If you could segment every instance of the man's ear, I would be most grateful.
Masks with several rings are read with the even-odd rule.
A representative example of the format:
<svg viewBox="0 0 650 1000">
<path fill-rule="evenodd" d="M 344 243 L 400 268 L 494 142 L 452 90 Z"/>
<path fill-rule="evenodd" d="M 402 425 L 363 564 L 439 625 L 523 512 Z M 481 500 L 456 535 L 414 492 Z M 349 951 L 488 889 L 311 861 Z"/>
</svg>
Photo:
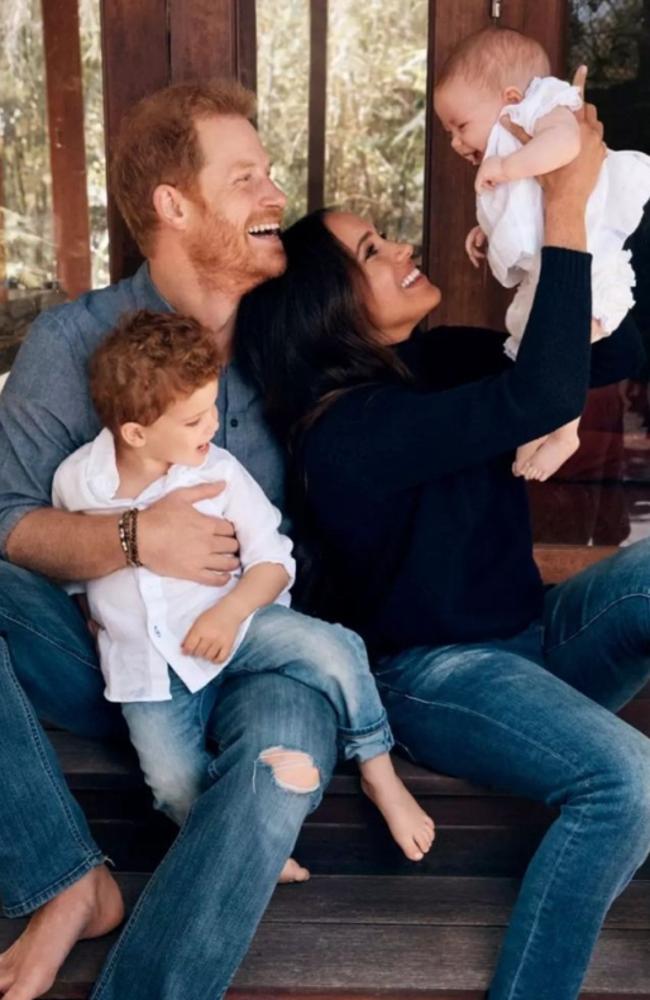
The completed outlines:
<svg viewBox="0 0 650 1000">
<path fill-rule="evenodd" d="M 122 441 L 132 448 L 141 448 L 146 442 L 146 438 L 144 428 L 136 422 L 127 422 L 120 427 L 119 433 Z"/>
<path fill-rule="evenodd" d="M 174 185 L 160 184 L 153 191 L 153 202 L 156 213 L 161 222 L 176 229 L 184 229 L 187 221 L 188 211 L 188 202 L 184 195 Z"/>
<path fill-rule="evenodd" d="M 517 88 L 513 86 L 507 86 L 503 92 L 502 99 L 504 105 L 520 103 L 523 98 L 522 92 Z"/>
</svg>

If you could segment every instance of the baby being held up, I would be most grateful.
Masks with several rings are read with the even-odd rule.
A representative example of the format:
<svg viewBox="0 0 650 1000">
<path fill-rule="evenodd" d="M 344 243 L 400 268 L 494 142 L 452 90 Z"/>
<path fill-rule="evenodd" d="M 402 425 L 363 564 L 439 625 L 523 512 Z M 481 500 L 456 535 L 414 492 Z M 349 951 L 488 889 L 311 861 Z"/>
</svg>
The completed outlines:
<svg viewBox="0 0 650 1000">
<path fill-rule="evenodd" d="M 435 112 L 451 136 L 452 149 L 479 169 L 475 180 L 478 225 L 469 232 L 464 247 L 476 268 L 486 255 L 494 277 L 506 288 L 518 287 L 506 316 L 506 353 L 514 360 L 530 314 L 538 278 L 543 237 L 543 194 L 536 177 L 567 164 L 577 156 L 580 148 L 580 129 L 574 114 L 583 104 L 581 89 L 550 75 L 549 58 L 539 43 L 513 30 L 490 27 L 466 38 L 452 53 L 442 69 L 434 93 Z M 635 272 L 625 242 L 638 227 L 650 195 L 650 157 L 638 151 L 609 151 L 589 203 L 586 216 L 588 249 L 592 254 L 592 342 L 613 333 L 634 304 Z M 545 480 L 556 471 L 579 446 L 577 419 L 547 436 L 519 447 L 512 471 L 528 479 Z M 524 145 L 500 122 L 505 115 L 532 138 Z"/>
</svg>

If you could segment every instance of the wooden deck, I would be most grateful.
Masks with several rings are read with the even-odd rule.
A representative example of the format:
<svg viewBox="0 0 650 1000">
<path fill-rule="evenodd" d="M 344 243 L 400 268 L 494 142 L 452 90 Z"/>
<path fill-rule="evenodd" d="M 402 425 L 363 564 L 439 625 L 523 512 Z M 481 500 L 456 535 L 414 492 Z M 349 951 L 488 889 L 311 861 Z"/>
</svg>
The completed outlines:
<svg viewBox="0 0 650 1000">
<path fill-rule="evenodd" d="M 396 758 L 397 767 L 408 786 L 437 820 L 437 840 L 427 861 L 417 866 L 403 859 L 370 804 L 360 794 L 355 769 L 344 767 L 336 773 L 318 810 L 307 820 L 295 852 L 312 869 L 313 877 L 308 884 L 279 887 L 228 996 L 229 1000 L 461 1000 L 483 1000 L 522 872 L 554 813 L 536 804 L 428 771 Z M 128 908 L 133 907 L 153 868 L 173 839 L 174 827 L 151 809 L 149 797 L 130 751 L 117 751 L 56 731 L 51 736 L 70 785 L 85 810 L 99 844 L 115 860 Z M 647 864 L 612 908 L 589 971 L 582 1000 L 650 1000 L 650 868 Z M 48 996 L 55 1000 L 77 1000 L 87 997 L 108 950 L 116 935 L 78 945 Z M 631 724 L 650 734 L 650 687 L 621 713 Z M 0 920 L 0 948 L 6 947 L 25 922 Z"/>
</svg>

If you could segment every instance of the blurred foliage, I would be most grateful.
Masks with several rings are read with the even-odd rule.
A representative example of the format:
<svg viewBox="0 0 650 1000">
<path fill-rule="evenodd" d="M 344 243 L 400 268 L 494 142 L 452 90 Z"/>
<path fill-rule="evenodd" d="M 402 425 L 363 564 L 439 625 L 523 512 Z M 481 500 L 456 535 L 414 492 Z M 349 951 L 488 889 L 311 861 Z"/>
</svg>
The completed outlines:
<svg viewBox="0 0 650 1000">
<path fill-rule="evenodd" d="M 417 244 L 421 241 L 424 179 L 427 0 L 414 0 L 408 5 L 398 0 L 328 0 L 325 201 L 371 216 L 380 229 Z M 44 79 L 41 0 L 0 0 L 0 137 L 3 165 L 0 203 L 5 234 L 7 276 L 15 286 L 43 287 L 56 276 Z M 309 65 L 309 0 L 257 0 L 259 130 L 274 163 L 274 176 L 289 197 L 288 222 L 306 211 Z M 590 67 L 590 87 L 602 87 L 599 103 L 605 109 L 609 94 L 618 107 L 634 107 L 634 118 L 650 119 L 637 91 L 650 70 L 647 54 L 650 0 L 570 0 L 570 62 L 586 61 Z M 94 285 L 106 282 L 108 272 L 99 0 L 79 0 L 85 113 L 88 185 Z M 630 94 L 616 89 L 635 86 Z M 607 121 L 608 136 L 615 130 Z"/>
<path fill-rule="evenodd" d="M 2 178 L 1 205 L 5 245 L 6 277 L 11 286 L 22 288 L 44 287 L 56 280 L 56 260 L 53 242 L 52 209 L 41 7 L 40 0 L 0 0 L 0 141 L 2 148 Z M 80 0 L 80 26 L 85 109 L 85 123 L 93 272 L 93 284 L 101 284 L 107 280 L 106 204 L 99 10 L 98 0 Z"/>
<path fill-rule="evenodd" d="M 399 0 L 329 0 L 328 9 L 325 201 L 371 216 L 380 228 L 419 244 L 422 232 L 427 22 L 427 0 L 416 0 L 407 6 Z M 274 175 L 289 197 L 287 221 L 292 221 L 306 211 L 308 124 L 309 54 L 309 0 L 257 0 L 259 130 L 274 162 Z"/>
<path fill-rule="evenodd" d="M 641 59 L 640 43 L 643 32 L 647 27 L 644 20 L 648 5 L 644 0 L 570 0 L 569 36 L 570 66 L 586 63 L 589 67 L 589 83 L 592 88 L 606 87 L 614 83 L 632 79 L 638 75 Z"/>
</svg>

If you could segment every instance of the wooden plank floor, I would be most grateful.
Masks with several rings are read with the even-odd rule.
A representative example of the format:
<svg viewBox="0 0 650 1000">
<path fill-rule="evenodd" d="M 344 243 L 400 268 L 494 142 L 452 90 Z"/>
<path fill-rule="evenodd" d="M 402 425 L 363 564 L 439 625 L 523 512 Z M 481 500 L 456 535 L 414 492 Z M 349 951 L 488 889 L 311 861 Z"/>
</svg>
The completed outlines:
<svg viewBox="0 0 650 1000">
<path fill-rule="evenodd" d="M 516 881 L 497 879 L 449 878 L 380 878 L 327 876 L 314 878 L 306 885 L 278 887 L 228 1000 L 251 998 L 346 998 L 396 1000 L 431 1000 L 444 997 L 477 1000 L 484 994 L 518 885 Z M 650 996 L 650 963 L 648 956 L 650 933 L 650 882 L 635 881 L 625 892 L 610 913 L 587 978 L 585 996 L 631 999 Z M 116 935 L 80 944 L 65 965 L 54 989 L 47 995 L 54 1000 L 73 1000 L 86 996 Z M 129 909 L 135 904 L 148 875 L 119 875 Z M 4 948 L 21 927 L 23 922 L 0 920 L 0 948 Z"/>
</svg>

